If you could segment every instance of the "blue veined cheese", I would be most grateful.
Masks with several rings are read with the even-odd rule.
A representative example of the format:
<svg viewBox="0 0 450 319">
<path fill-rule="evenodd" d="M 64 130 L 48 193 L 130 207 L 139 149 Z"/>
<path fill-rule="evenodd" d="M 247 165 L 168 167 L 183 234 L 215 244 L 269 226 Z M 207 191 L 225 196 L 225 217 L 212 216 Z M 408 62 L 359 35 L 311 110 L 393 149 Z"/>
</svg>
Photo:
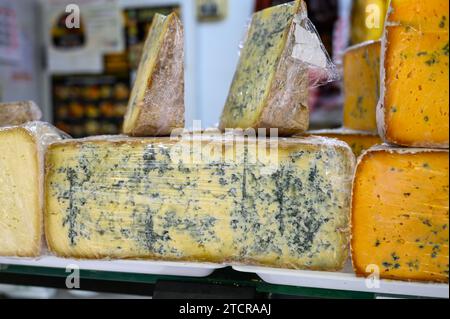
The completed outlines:
<svg viewBox="0 0 450 319">
<path fill-rule="evenodd" d="M 43 163 L 42 156 L 45 145 L 60 138 L 59 134 L 56 129 L 46 123 L 36 122 L 31 122 L 25 125 L 0 128 L 0 256 L 34 257 L 39 255 L 41 250 L 43 207 Z"/>
<path fill-rule="evenodd" d="M 25 124 L 27 122 L 40 120 L 42 116 L 42 113 L 40 109 L 34 102 L 30 101 L 17 101 L 19 102 L 0 103 L 0 127 L 5 126 L 9 126 Z"/>
<path fill-rule="evenodd" d="M 296 21 L 307 15 L 305 2 L 298 0 L 290 3 L 270 8 L 256 13 L 253 17 L 241 55 L 237 71 L 236 71 L 220 122 L 221 129 L 234 128 L 278 128 L 280 135 L 286 136 L 304 132 L 308 128 L 309 122 L 308 97 L 309 77 L 308 68 L 294 56 L 296 40 L 295 36 L 299 34 L 306 36 L 309 32 L 301 33 L 302 29 Z M 308 58 L 315 56 L 322 56 L 323 52 L 317 52 L 309 54 Z M 302 43 L 301 48 L 305 49 L 306 44 Z"/>
<path fill-rule="evenodd" d="M 50 250 L 61 256 L 79 258 L 126 258 L 243 263 L 301 269 L 339 270 L 348 257 L 350 194 L 352 173 L 354 168 L 354 155 L 345 143 L 323 138 L 301 138 L 280 139 L 278 143 L 240 137 L 232 138 L 219 135 L 190 140 L 171 140 L 167 138 L 132 139 L 127 138 L 74 140 L 52 144 L 46 156 L 46 234 Z"/>
<path fill-rule="evenodd" d="M 183 26 L 175 12 L 167 16 L 157 14 L 155 15 L 145 43 L 135 82 L 131 94 L 123 127 L 123 132 L 128 135 L 137 136 L 170 136 L 172 129 L 184 128 L 184 51 Z"/>
</svg>

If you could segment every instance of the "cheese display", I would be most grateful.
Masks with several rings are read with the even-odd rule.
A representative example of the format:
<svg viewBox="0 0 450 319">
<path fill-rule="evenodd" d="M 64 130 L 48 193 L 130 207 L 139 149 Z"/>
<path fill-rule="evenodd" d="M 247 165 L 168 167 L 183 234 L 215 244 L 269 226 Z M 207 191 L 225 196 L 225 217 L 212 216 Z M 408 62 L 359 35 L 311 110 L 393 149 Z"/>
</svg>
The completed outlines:
<svg viewBox="0 0 450 319">
<path fill-rule="evenodd" d="M 241 263 L 305 269 L 337 270 L 342 268 L 348 255 L 350 199 L 351 180 L 354 168 L 354 157 L 349 147 L 340 141 L 323 138 L 301 138 L 279 139 L 278 143 L 236 136 L 212 135 L 206 138 L 195 136 L 189 139 L 151 138 L 132 139 L 120 137 L 73 140 L 52 144 L 46 156 L 46 235 L 49 248 L 59 256 L 75 258 L 126 258 Z"/>
<path fill-rule="evenodd" d="M 404 146 L 417 147 L 448 148 L 449 144 L 449 40 L 448 36 L 449 26 L 449 2 L 445 0 L 393 0 L 389 11 L 382 51 L 382 94 L 377 114 L 377 118 L 380 135 L 388 142 Z"/>
<path fill-rule="evenodd" d="M 0 256 L 14 256 L 29 257 L 38 256 L 41 250 L 42 224 L 43 159 L 42 155 L 45 145 L 60 138 L 59 133 L 48 124 L 37 122 L 31 122 L 23 126 L 0 128 Z"/>
<path fill-rule="evenodd" d="M 386 13 L 389 1 L 390 0 L 354 0 L 353 2 L 351 24 L 351 43 L 356 44 L 372 40 L 378 40 L 382 37 Z"/>
<path fill-rule="evenodd" d="M 363 131 L 350 130 L 340 128 L 342 129 L 332 129 L 309 131 L 307 132 L 309 135 L 320 136 L 337 139 L 347 143 L 353 151 L 356 157 L 360 156 L 363 152 L 378 144 L 383 144 L 383 142 L 377 134 Z"/>
<path fill-rule="evenodd" d="M 380 95 L 380 61 L 381 41 L 371 41 L 350 48 L 345 52 L 343 60 L 344 66 L 344 91 L 345 93 L 343 126 L 350 129 L 377 132 L 376 109 Z"/>
<path fill-rule="evenodd" d="M 353 188 L 352 228 L 352 253 L 355 270 L 358 275 L 369 275 L 374 268 L 367 266 L 374 265 L 378 267 L 381 278 L 421 281 L 448 282 L 449 260 L 449 155 L 447 150 L 414 149 L 375 147 L 360 157 Z"/>
<path fill-rule="evenodd" d="M 128 135 L 139 136 L 169 136 L 173 129 L 184 128 L 184 49 L 183 28 L 181 22 L 174 12 L 167 17 L 159 14 L 155 15 L 144 46 L 143 55 L 138 70 L 136 79 L 131 94 L 123 127 L 123 132 Z"/>
<path fill-rule="evenodd" d="M 20 102 L 0 103 L 0 127 L 5 126 L 9 126 L 20 125 L 30 121 L 36 121 L 41 119 L 42 113 L 40 109 L 34 102 L 30 101 L 18 101 Z"/>
<path fill-rule="evenodd" d="M 331 62 L 320 40 L 307 16 L 306 5 L 302 0 L 298 0 L 287 4 L 277 6 L 258 12 L 254 15 L 241 53 L 239 62 L 221 118 L 220 125 L 221 130 L 240 128 L 278 128 L 280 136 L 288 136 L 306 131 L 309 124 L 308 93 L 310 85 L 315 85 L 333 75 L 332 71 Z"/>
</svg>

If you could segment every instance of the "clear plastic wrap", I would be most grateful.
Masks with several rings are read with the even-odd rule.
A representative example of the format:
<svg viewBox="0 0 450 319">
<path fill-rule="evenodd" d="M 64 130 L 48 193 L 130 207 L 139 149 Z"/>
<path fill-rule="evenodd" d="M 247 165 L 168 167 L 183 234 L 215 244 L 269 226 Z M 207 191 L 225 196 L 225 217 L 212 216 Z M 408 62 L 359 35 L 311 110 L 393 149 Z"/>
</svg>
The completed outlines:
<svg viewBox="0 0 450 319">
<path fill-rule="evenodd" d="M 185 115 L 184 96 L 184 33 L 182 24 L 176 14 L 172 12 L 170 16 L 156 15 L 144 46 L 143 53 L 131 95 L 124 123 L 123 132 L 131 136 L 170 136 L 172 129 L 184 128 Z"/>
<path fill-rule="evenodd" d="M 358 157 L 365 151 L 376 145 L 383 144 L 382 139 L 375 133 L 366 131 L 362 131 L 354 130 L 343 128 L 333 129 L 313 130 L 307 132 L 308 135 L 321 136 L 331 138 L 335 138 L 342 141 L 347 143 L 352 149 L 356 157 Z"/>
<path fill-rule="evenodd" d="M 381 56 L 381 94 L 377 109 L 377 123 L 379 134 L 387 143 L 409 147 L 438 148 L 449 149 L 449 2 L 444 0 L 423 1 L 403 0 L 391 0 L 389 6 L 385 29 L 382 41 Z"/>
<path fill-rule="evenodd" d="M 306 131 L 309 123 L 308 95 L 309 89 L 339 79 L 339 74 L 322 43 L 314 26 L 307 16 L 306 4 L 299 0 L 290 3 L 270 8 L 257 13 L 253 17 L 240 54 L 240 60 L 221 119 L 220 127 L 223 131 L 228 128 L 278 128 L 280 136 L 288 136 Z"/>
<path fill-rule="evenodd" d="M 350 193 L 354 167 L 354 156 L 346 143 L 324 138 L 293 138 L 271 141 L 235 135 L 210 135 L 206 137 L 195 134 L 185 134 L 180 139 L 150 138 L 102 137 L 53 143 L 46 154 L 46 207 L 45 211 L 46 236 L 50 250 L 59 256 L 86 259 L 139 259 L 208 262 L 228 264 L 250 264 L 299 269 L 340 270 L 348 257 Z"/>
<path fill-rule="evenodd" d="M 43 157 L 46 147 L 52 142 L 68 136 L 46 122 L 29 122 L 23 125 L 0 128 L 0 251 L 0 256 L 34 257 L 40 255 L 42 247 L 43 223 L 43 167 Z"/>
<path fill-rule="evenodd" d="M 448 282 L 449 260 L 448 242 L 449 238 L 448 218 L 449 208 L 449 172 L 448 168 L 449 150 L 408 148 L 397 148 L 383 145 L 374 147 L 367 151 L 359 158 L 353 186 L 352 223 L 352 254 L 353 264 L 356 274 L 361 276 L 374 275 L 375 270 L 381 278 L 414 281 L 425 281 Z"/>
<path fill-rule="evenodd" d="M 18 101 L 16 102 L 0 103 L 0 127 L 18 125 L 20 125 L 30 121 L 37 121 L 41 119 L 42 113 L 39 107 L 32 101 Z"/>
</svg>

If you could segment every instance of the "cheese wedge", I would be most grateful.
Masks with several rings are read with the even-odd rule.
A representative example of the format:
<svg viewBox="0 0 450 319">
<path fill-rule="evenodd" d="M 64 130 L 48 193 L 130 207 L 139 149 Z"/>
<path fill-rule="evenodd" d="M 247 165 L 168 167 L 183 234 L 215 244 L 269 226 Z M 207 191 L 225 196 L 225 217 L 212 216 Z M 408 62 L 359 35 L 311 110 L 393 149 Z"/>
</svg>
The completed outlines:
<svg viewBox="0 0 450 319">
<path fill-rule="evenodd" d="M 40 120 L 42 116 L 42 113 L 40 109 L 34 102 L 30 101 L 17 101 L 19 102 L 0 103 L 0 126 L 12 126 L 19 125 L 23 124 L 27 122 Z"/>
<path fill-rule="evenodd" d="M 393 0 L 389 11 L 382 51 L 382 94 L 377 114 L 377 118 L 380 135 L 388 142 L 395 144 L 412 147 L 449 148 L 449 40 L 448 36 L 449 26 L 449 2 L 445 0 Z"/>
<path fill-rule="evenodd" d="M 41 249 L 42 228 L 43 166 L 42 155 L 46 144 L 60 138 L 58 132 L 48 124 L 37 122 L 31 122 L 23 126 L 17 126 L 0 129 L 0 256 L 11 256 L 30 257 L 39 256 Z"/>
<path fill-rule="evenodd" d="M 249 138 L 223 139 L 221 135 L 198 139 L 173 141 L 168 138 L 150 139 L 126 139 L 122 138 L 75 140 L 53 144 L 47 153 L 46 186 L 46 237 L 51 251 L 60 256 L 75 258 L 128 258 L 243 263 L 289 268 L 335 270 L 341 269 L 347 258 L 351 178 L 354 167 L 354 157 L 346 143 L 322 138 L 285 139 L 276 144 Z"/>
<path fill-rule="evenodd" d="M 246 41 L 242 50 L 239 64 L 221 117 L 220 126 L 221 130 L 239 128 L 279 128 L 279 136 L 286 136 L 304 132 L 309 126 L 308 91 L 309 82 L 307 66 L 293 56 L 296 32 L 301 34 L 302 30 L 298 22 L 301 16 L 306 16 L 306 6 L 302 0 L 298 0 L 287 4 L 273 7 L 256 13 L 253 17 Z"/>
<path fill-rule="evenodd" d="M 389 0 L 355 0 L 353 2 L 351 24 L 351 44 L 358 44 L 367 41 L 378 40 L 382 37 L 384 26 L 386 13 L 389 2 Z"/>
<path fill-rule="evenodd" d="M 129 102 L 123 126 L 123 132 L 128 135 L 139 136 L 169 136 L 174 129 L 184 128 L 184 51 L 183 26 L 176 14 L 172 13 L 168 17 L 159 14 L 155 15 L 145 43 L 143 53 Z"/>
<path fill-rule="evenodd" d="M 381 278 L 421 281 L 448 282 L 449 260 L 449 155 L 447 150 L 411 149 L 380 147 L 371 149 L 360 158 L 353 187 L 352 230 L 352 252 L 354 268 L 358 275 L 373 275 L 373 271 L 378 269 Z"/>
<path fill-rule="evenodd" d="M 384 143 L 381 139 L 377 134 L 363 131 L 359 131 L 344 129 L 332 129 L 307 131 L 309 135 L 320 136 L 337 139 L 347 143 L 351 148 L 356 157 L 360 156 L 364 151 L 369 149 L 375 145 Z"/>
<path fill-rule="evenodd" d="M 348 49 L 344 55 L 344 91 L 345 95 L 344 108 L 343 126 L 350 129 L 377 132 L 376 109 L 380 95 L 380 61 L 381 41 L 371 42 L 366 42 Z"/>
</svg>

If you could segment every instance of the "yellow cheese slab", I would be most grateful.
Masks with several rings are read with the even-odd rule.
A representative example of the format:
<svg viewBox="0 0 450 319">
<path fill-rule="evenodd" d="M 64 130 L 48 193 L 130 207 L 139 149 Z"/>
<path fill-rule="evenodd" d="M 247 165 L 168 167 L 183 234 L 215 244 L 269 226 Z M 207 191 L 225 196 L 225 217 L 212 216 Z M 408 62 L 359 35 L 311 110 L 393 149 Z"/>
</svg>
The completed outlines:
<svg viewBox="0 0 450 319">
<path fill-rule="evenodd" d="M 143 53 L 129 102 L 123 126 L 123 132 L 128 135 L 137 136 L 169 136 L 174 129 L 184 128 L 184 50 L 183 27 L 176 13 L 166 16 L 156 14 L 146 40 Z"/>
<path fill-rule="evenodd" d="M 355 270 L 358 275 L 374 275 L 373 270 L 378 269 L 381 278 L 420 281 L 448 282 L 449 260 L 449 227 L 449 151 L 439 150 L 382 148 L 374 148 L 366 153 L 360 158 L 353 187 L 352 226 L 352 253 Z"/>
<path fill-rule="evenodd" d="M 449 23 L 449 3 L 445 0 L 420 1 L 414 0 L 393 0 L 388 18 L 385 36 L 383 42 L 382 57 L 382 96 L 377 114 L 377 118 L 380 135 L 388 142 L 404 146 L 417 147 L 448 148 L 449 144 L 449 41 L 448 37 Z"/>
<path fill-rule="evenodd" d="M 382 37 L 384 26 L 386 13 L 389 2 L 389 0 L 353 0 L 351 27 L 351 44 L 358 44 L 367 41 L 378 40 Z"/>
<path fill-rule="evenodd" d="M 252 139 L 223 140 L 220 136 L 174 142 L 167 138 L 151 139 L 101 139 L 75 140 L 53 144 L 46 156 L 46 235 L 50 250 L 60 256 L 76 258 L 128 258 L 243 263 L 300 269 L 314 269 L 333 270 L 341 269 L 347 258 L 351 178 L 354 167 L 354 155 L 345 143 L 323 138 L 293 139 L 281 139 L 278 145 Z"/>
<path fill-rule="evenodd" d="M 344 96 L 345 94 L 344 109 L 343 126 L 349 129 L 377 132 L 376 109 L 380 95 L 380 63 L 381 41 L 366 42 L 348 49 L 344 55 Z"/>
<path fill-rule="evenodd" d="M 17 126 L 0 129 L 0 256 L 34 257 L 40 255 L 42 240 L 42 216 L 43 168 L 42 153 L 46 144 L 59 138 L 58 134 L 53 128 L 46 124 L 37 122 L 32 122 L 23 126 Z"/>
</svg>

